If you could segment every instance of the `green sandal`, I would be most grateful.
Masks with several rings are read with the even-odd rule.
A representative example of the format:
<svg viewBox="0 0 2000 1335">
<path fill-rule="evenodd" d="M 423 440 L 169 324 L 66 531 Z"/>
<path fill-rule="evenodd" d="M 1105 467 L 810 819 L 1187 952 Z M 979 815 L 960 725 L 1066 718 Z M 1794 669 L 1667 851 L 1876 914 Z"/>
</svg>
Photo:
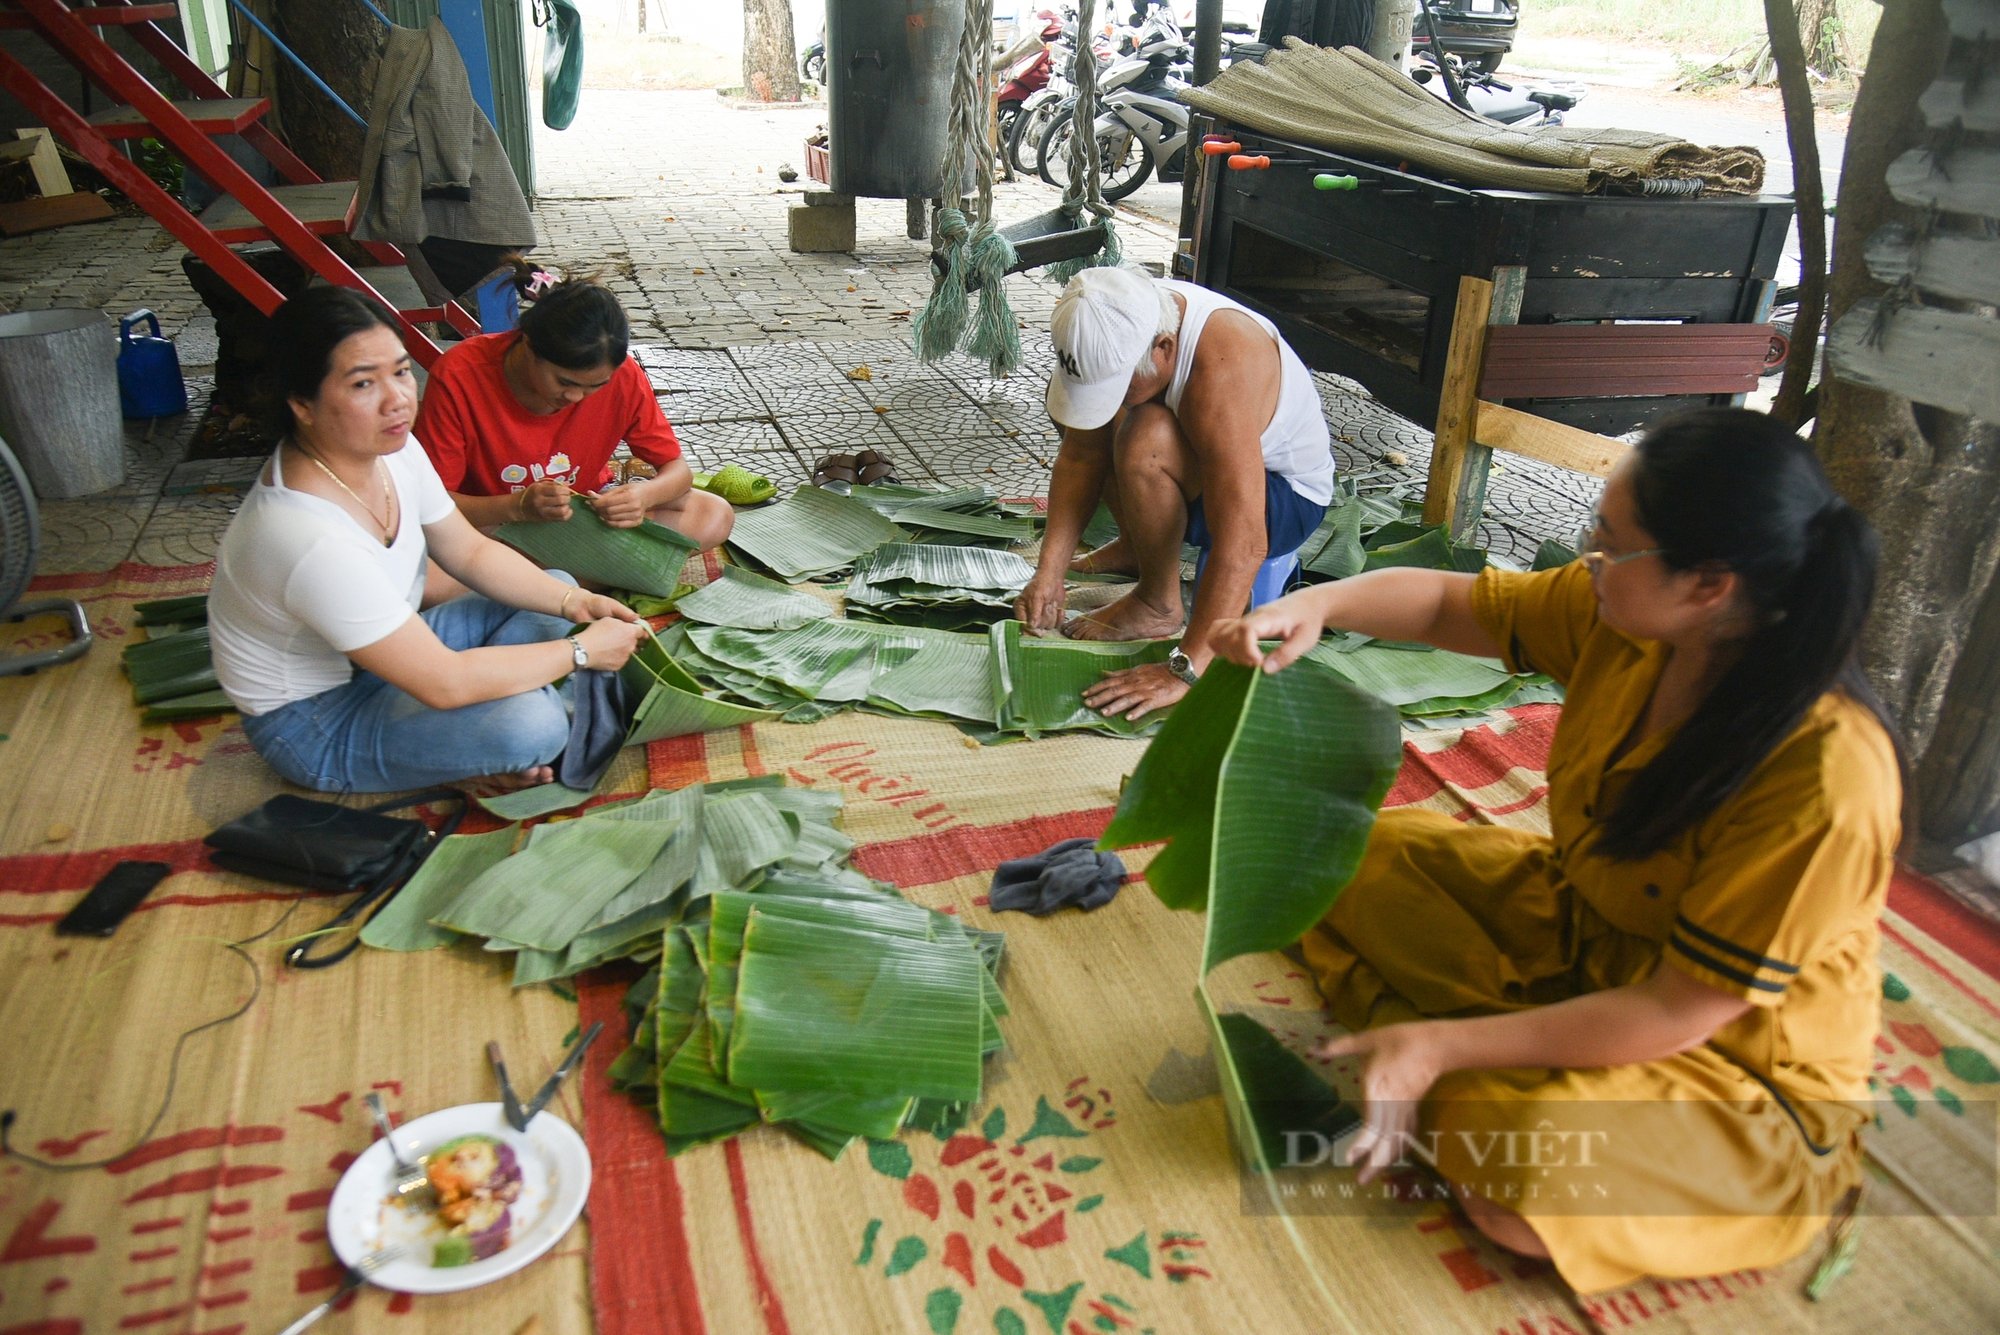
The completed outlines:
<svg viewBox="0 0 2000 1335">
<path fill-rule="evenodd" d="M 770 500 L 777 494 L 776 485 L 768 478 L 754 474 L 738 465 L 729 464 L 713 473 L 694 473 L 692 479 L 693 485 L 738 506 L 754 505 Z"/>
</svg>

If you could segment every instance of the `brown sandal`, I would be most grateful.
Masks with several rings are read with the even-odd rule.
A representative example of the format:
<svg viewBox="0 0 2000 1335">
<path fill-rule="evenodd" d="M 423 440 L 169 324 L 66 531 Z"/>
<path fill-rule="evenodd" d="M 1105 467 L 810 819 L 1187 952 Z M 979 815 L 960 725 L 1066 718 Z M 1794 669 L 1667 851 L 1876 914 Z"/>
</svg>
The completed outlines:
<svg viewBox="0 0 2000 1335">
<path fill-rule="evenodd" d="M 863 485 L 874 485 L 880 483 L 900 485 L 900 479 L 896 476 L 894 463 L 875 450 L 869 449 L 860 452 L 853 457 L 859 473 L 858 481 Z"/>
<path fill-rule="evenodd" d="M 829 454 L 815 464 L 812 480 L 815 487 L 824 487 L 831 481 L 853 485 L 858 479 L 858 469 L 856 456 L 852 454 Z"/>
<path fill-rule="evenodd" d="M 870 449 L 854 454 L 829 454 L 814 464 L 813 485 L 824 488 L 831 481 L 850 485 L 901 484 L 892 462 L 877 451 Z"/>
</svg>

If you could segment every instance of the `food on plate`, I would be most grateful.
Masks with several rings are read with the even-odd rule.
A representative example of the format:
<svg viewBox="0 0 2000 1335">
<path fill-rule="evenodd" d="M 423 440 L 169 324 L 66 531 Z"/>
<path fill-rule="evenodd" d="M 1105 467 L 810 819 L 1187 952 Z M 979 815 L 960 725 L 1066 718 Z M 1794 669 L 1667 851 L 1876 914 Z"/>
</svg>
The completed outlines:
<svg viewBox="0 0 2000 1335">
<path fill-rule="evenodd" d="M 509 1207 L 521 1192 L 522 1176 L 513 1149 L 505 1143 L 489 1136 L 467 1135 L 444 1143 L 423 1160 L 437 1202 L 436 1215 L 449 1231 L 435 1246 L 431 1265 L 440 1268 L 464 1265 L 493 1256 L 507 1245 L 511 1219 Z"/>
</svg>

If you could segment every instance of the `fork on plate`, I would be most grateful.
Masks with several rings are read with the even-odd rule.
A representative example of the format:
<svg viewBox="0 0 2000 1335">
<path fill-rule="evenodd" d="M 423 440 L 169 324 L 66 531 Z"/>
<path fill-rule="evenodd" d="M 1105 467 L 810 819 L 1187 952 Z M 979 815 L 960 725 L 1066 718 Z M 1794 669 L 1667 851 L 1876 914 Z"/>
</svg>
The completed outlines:
<svg viewBox="0 0 2000 1335">
<path fill-rule="evenodd" d="M 393 1141 L 393 1130 L 379 1091 L 371 1091 L 364 1098 L 395 1164 L 394 1191 L 399 1198 L 428 1187 L 427 1171 L 419 1164 L 413 1164 L 405 1160 Z"/>
<path fill-rule="evenodd" d="M 402 1258 L 408 1251 L 407 1247 L 396 1243 L 363 1256 L 348 1272 L 334 1295 L 311 1310 L 283 1330 L 279 1335 L 298 1335 L 332 1310 L 346 1295 L 366 1282 L 388 1265 Z"/>
</svg>

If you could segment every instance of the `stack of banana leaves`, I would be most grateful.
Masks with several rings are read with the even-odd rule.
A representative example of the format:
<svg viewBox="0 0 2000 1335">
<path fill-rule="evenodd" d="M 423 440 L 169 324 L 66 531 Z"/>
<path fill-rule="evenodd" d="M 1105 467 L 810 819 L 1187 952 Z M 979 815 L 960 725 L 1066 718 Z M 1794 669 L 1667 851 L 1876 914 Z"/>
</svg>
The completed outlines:
<svg viewBox="0 0 2000 1335">
<path fill-rule="evenodd" d="M 142 723 L 153 724 L 214 717 L 236 709 L 219 687 L 212 665 L 206 594 L 137 603 L 135 610 L 138 624 L 147 630 L 148 638 L 125 647 L 120 662 L 131 683 L 134 703 L 143 708 Z"/>
<path fill-rule="evenodd" d="M 810 722 L 850 708 L 955 722 L 979 740 L 994 742 L 1080 729 L 1116 736 L 1151 736 L 1161 716 L 1139 721 L 1106 718 L 1083 704 L 1081 692 L 1108 671 L 1166 659 L 1170 642 L 1099 643 L 1024 636 L 1020 622 L 1004 619 L 977 633 L 812 615 L 802 600 L 813 596 L 750 576 L 726 574 L 713 598 L 707 589 L 679 604 L 686 617 L 660 633 L 659 644 L 674 667 L 706 688 L 712 705 L 763 710 L 792 722 Z M 777 623 L 793 616 L 805 617 L 788 628 Z M 942 548 L 936 552 L 948 556 L 962 549 Z"/>
<path fill-rule="evenodd" d="M 1016 554 L 977 547 L 887 543 L 859 559 L 843 596 L 849 617 L 950 630 L 983 631 L 993 623 L 1009 617 L 1015 600 L 1035 573 L 1035 566 Z"/>
<path fill-rule="evenodd" d="M 965 546 L 1003 547 L 1031 542 L 1039 535 L 1044 519 L 1032 502 L 1001 502 L 991 489 L 980 485 L 932 491 L 893 483 L 853 487 L 849 495 L 909 532 L 917 542 Z"/>
<path fill-rule="evenodd" d="M 1336 482 L 1334 497 L 1319 527 L 1298 550 L 1302 574 L 1308 581 L 1342 579 L 1362 572 L 1391 567 L 1420 567 L 1474 573 L 1495 562 L 1484 549 L 1454 540 L 1443 526 L 1424 524 L 1421 501 L 1408 497 L 1409 484 L 1382 485 L 1373 481 L 1379 474 L 1359 473 L 1341 476 Z M 1558 567 L 1576 559 L 1576 551 L 1551 540 L 1542 542 L 1530 569 L 1540 570 Z"/>
</svg>

